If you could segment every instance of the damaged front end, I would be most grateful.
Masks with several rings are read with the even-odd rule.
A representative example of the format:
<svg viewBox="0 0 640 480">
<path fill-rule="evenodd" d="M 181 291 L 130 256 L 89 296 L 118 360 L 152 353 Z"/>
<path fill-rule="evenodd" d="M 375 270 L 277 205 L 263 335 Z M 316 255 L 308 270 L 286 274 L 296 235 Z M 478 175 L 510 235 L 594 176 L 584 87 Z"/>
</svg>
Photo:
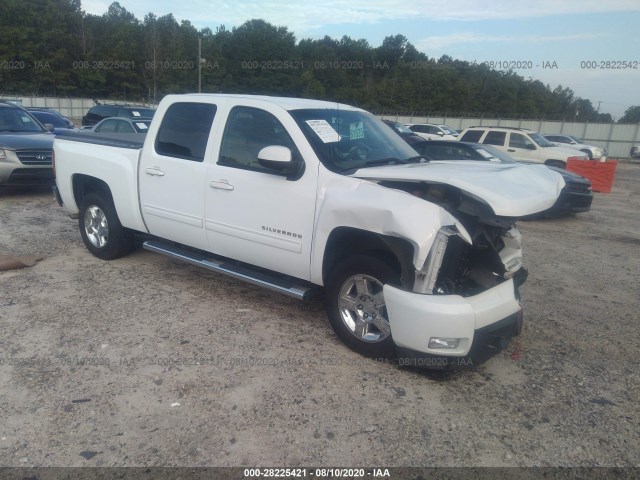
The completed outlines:
<svg viewBox="0 0 640 480">
<path fill-rule="evenodd" d="M 383 182 L 379 185 L 404 191 L 442 207 L 454 216 L 465 229 L 464 233 L 454 226 L 444 226 L 438 231 L 424 265 L 415 271 L 414 293 L 441 295 L 459 295 L 465 297 L 476 295 L 512 278 L 517 289 L 526 279 L 527 274 L 522 261 L 521 234 L 515 227 L 515 218 L 497 217 L 484 202 L 458 189 L 447 185 L 407 182 Z"/>
<path fill-rule="evenodd" d="M 406 192 L 442 207 L 457 220 L 456 224 L 443 226 L 437 231 L 423 266 L 417 265 L 411 292 L 385 284 L 384 290 L 393 338 L 398 352 L 398 359 L 403 365 L 422 366 L 430 368 L 453 368 L 470 366 L 480 363 L 504 349 L 513 337 L 521 332 L 523 320 L 522 308 L 519 301 L 518 287 L 526 280 L 527 274 L 522 262 L 521 235 L 515 227 L 516 218 L 496 216 L 488 205 L 478 198 L 450 185 L 391 181 L 380 181 L 379 185 Z"/>
</svg>

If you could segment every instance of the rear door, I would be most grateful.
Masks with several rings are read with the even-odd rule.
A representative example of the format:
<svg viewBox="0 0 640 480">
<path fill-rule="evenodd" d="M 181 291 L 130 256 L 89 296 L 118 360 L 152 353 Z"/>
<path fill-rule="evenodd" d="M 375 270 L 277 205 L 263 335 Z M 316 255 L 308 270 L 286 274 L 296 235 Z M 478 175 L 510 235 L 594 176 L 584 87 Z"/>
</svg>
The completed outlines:
<svg viewBox="0 0 640 480">
<path fill-rule="evenodd" d="M 141 210 L 149 232 L 155 235 L 201 249 L 207 249 L 207 242 L 204 224 L 204 195 L 206 168 L 204 160 L 207 153 L 210 134 L 217 107 L 214 103 L 177 102 L 169 106 L 162 120 L 153 145 L 145 146 L 140 164 L 139 181 Z"/>
</svg>

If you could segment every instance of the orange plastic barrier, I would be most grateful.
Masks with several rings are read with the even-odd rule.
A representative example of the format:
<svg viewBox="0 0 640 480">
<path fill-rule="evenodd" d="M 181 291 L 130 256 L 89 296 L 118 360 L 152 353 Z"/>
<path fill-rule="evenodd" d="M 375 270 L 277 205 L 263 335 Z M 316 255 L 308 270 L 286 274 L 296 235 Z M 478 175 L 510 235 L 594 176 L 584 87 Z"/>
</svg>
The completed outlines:
<svg viewBox="0 0 640 480">
<path fill-rule="evenodd" d="M 597 160 L 581 160 L 569 158 L 566 167 L 567 170 L 578 174 L 590 180 L 592 184 L 593 191 L 603 193 L 610 193 L 611 191 L 618 162 L 617 160 L 613 160 L 607 159 L 604 163 Z"/>
</svg>

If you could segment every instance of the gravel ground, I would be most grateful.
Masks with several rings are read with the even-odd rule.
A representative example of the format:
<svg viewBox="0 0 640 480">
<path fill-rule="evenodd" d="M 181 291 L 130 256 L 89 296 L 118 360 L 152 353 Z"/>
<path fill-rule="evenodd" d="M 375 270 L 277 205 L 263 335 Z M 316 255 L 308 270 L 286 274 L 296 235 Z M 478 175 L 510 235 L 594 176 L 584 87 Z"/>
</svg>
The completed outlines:
<svg viewBox="0 0 640 480">
<path fill-rule="evenodd" d="M 359 357 L 341 344 L 330 329 L 321 299 L 307 305 L 140 249 L 124 259 L 108 262 L 95 259 L 82 245 L 76 222 L 67 217 L 46 189 L 0 190 L 0 255 L 39 255 L 45 258 L 31 268 L 0 272 L 0 465 L 7 466 L 363 466 L 640 466 L 638 327 L 640 307 L 640 164 L 619 164 L 613 193 L 596 195 L 592 211 L 572 217 L 520 223 L 530 276 L 522 291 L 527 324 L 523 335 L 504 353 L 471 370 L 448 373 L 409 370 Z"/>
</svg>

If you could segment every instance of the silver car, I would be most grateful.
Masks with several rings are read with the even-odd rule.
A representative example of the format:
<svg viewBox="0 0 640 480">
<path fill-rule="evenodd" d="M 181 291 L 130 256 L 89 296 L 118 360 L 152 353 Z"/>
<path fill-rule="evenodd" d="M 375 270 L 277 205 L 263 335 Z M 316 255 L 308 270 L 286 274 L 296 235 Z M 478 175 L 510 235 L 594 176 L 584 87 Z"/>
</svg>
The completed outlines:
<svg viewBox="0 0 640 480">
<path fill-rule="evenodd" d="M 599 159 L 602 157 L 607 155 L 607 149 L 603 147 L 586 144 L 583 140 L 577 137 L 568 135 L 551 134 L 549 135 L 543 135 L 547 140 L 557 144 L 560 146 L 572 148 L 583 152 L 588 155 L 589 159 Z"/>
</svg>

